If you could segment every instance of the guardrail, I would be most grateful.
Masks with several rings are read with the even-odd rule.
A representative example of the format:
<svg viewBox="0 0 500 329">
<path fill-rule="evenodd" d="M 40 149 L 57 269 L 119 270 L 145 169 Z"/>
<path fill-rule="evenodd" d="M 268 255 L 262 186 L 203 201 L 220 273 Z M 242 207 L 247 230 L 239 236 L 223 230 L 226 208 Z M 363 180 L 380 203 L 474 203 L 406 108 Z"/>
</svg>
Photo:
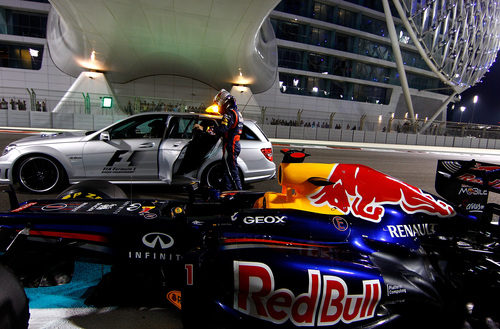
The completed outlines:
<svg viewBox="0 0 500 329">
<path fill-rule="evenodd" d="M 335 129 L 286 126 L 265 124 L 260 126 L 269 138 L 299 139 L 314 140 L 392 144 L 436 146 L 493 149 L 500 149 L 500 139 L 494 139 L 470 137 L 427 135 L 391 132 L 369 131 Z M 12 110 L 0 110 L 0 126 L 65 129 L 86 130 L 95 130 L 99 129 L 128 116 L 115 114 L 105 115 L 98 115 L 71 113 L 62 113 Z"/>
</svg>

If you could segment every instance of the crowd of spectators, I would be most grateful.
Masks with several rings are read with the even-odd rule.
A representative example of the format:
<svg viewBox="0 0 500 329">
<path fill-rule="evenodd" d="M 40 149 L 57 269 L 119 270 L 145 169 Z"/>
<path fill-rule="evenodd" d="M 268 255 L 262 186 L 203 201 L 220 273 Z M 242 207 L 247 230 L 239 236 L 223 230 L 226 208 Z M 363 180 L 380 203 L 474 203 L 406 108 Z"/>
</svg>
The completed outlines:
<svg viewBox="0 0 500 329">
<path fill-rule="evenodd" d="M 273 125 L 292 126 L 299 127 L 320 128 L 324 128 L 328 129 L 330 128 L 330 124 L 326 122 L 312 121 L 305 121 L 301 120 L 299 125 L 298 123 L 297 125 L 297 120 L 287 120 L 272 118 L 270 123 L 269 124 Z M 356 126 L 352 126 L 351 128 L 350 124 L 348 124 L 344 127 L 340 124 L 336 124 L 336 125 L 332 127 L 335 129 L 339 129 L 356 130 Z"/>
<path fill-rule="evenodd" d="M 319 121 L 317 122 L 314 121 L 310 122 L 304 122 L 302 119 L 298 125 L 297 120 L 287 120 L 272 118 L 270 124 L 273 125 L 294 126 L 306 127 L 317 128 L 329 128 L 329 124 L 325 122 L 320 123 Z"/>
<path fill-rule="evenodd" d="M 326 122 L 313 121 L 309 122 L 310 121 L 305 122 L 301 119 L 300 124 L 297 124 L 297 120 L 287 120 L 272 118 L 270 123 L 266 118 L 266 124 L 286 126 L 300 127 L 321 128 L 330 128 L 330 125 Z M 399 133 L 408 133 L 413 132 L 415 127 L 412 126 L 408 120 L 407 120 L 402 123 L 398 123 L 391 131 L 395 131 Z M 351 126 L 349 123 L 343 124 L 338 123 L 331 127 L 334 129 L 355 130 L 359 129 L 355 125 Z M 434 124 L 428 129 L 434 133 L 438 128 L 438 124 Z M 382 128 L 382 132 L 386 132 L 387 128 L 385 126 Z M 415 123 L 418 125 L 417 128 L 421 127 L 420 123 Z"/>
<path fill-rule="evenodd" d="M 203 103 L 198 106 L 190 106 L 180 103 L 166 103 L 162 101 L 157 102 L 153 101 L 149 101 L 141 100 L 134 103 L 129 101 L 126 108 L 126 113 L 133 114 L 143 112 L 191 112 L 202 113 L 205 111 L 206 107 Z"/>
<path fill-rule="evenodd" d="M 0 102 L 0 110 L 9 110 L 7 109 L 13 110 L 26 111 L 27 109 L 27 105 L 26 100 L 22 100 L 22 102 L 20 99 L 14 100 L 12 97 L 9 102 L 3 98 L 2 98 Z M 39 102 L 41 101 L 36 101 L 35 108 L 31 108 L 31 110 L 35 111 L 40 111 L 47 112 L 47 109 L 45 101 Z"/>
</svg>

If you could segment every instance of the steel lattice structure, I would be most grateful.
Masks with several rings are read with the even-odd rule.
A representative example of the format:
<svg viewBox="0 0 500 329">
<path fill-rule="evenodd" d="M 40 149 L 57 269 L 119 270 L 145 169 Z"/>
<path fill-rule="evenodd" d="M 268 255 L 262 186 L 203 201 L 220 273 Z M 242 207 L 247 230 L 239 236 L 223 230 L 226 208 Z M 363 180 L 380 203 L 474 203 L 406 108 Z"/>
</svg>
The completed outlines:
<svg viewBox="0 0 500 329">
<path fill-rule="evenodd" d="M 480 81 L 493 63 L 500 48 L 500 3 L 495 0 L 393 0 L 394 4 L 413 41 L 432 70 L 448 85 L 458 94 Z"/>
</svg>

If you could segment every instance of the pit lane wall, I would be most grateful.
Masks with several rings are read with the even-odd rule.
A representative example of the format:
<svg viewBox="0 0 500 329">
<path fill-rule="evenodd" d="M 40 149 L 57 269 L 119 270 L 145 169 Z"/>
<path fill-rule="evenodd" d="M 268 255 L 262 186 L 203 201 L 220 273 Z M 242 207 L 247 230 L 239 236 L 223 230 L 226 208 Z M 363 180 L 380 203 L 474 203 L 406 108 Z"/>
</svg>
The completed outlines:
<svg viewBox="0 0 500 329">
<path fill-rule="evenodd" d="M 391 132 L 369 131 L 334 129 L 269 125 L 260 125 L 269 138 L 329 141 L 342 142 L 371 143 L 451 147 L 493 149 L 500 149 L 500 139 L 491 139 L 471 137 L 445 136 L 414 134 Z M 72 113 L 63 113 L 28 111 L 20 111 L 6 110 L 0 112 L 0 126 L 9 127 L 23 127 L 55 129 L 96 130 L 103 128 L 128 116 L 115 114 L 105 115 L 95 115 Z"/>
</svg>

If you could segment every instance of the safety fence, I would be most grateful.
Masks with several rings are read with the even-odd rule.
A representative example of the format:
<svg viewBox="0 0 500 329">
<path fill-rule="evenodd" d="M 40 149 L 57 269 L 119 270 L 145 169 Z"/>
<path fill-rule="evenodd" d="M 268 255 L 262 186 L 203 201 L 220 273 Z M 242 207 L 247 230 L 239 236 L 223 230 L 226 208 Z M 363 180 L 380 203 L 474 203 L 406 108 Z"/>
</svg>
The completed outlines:
<svg viewBox="0 0 500 329">
<path fill-rule="evenodd" d="M 0 110 L 0 125 L 4 126 L 13 127 L 49 128 L 62 129 L 89 130 L 96 130 L 107 126 L 123 118 L 127 117 L 127 115 L 119 115 L 115 114 L 103 115 L 79 114 L 75 113 L 64 113 L 44 112 L 30 111 L 8 110 Z"/>
<path fill-rule="evenodd" d="M 106 125 L 114 118 L 148 111 L 203 112 L 213 97 L 213 90 L 203 90 L 193 89 L 191 98 L 141 96 L 122 94 L 115 99 L 112 95 L 88 92 L 70 92 L 65 90 L 27 89 L 3 87 L 0 90 L 0 120 L 12 122 L 21 121 L 25 124 L 31 122 L 32 126 L 62 128 L 84 125 L 84 129 L 96 129 Z M 261 125 L 269 125 L 323 129 L 354 130 L 369 132 L 378 132 L 412 134 L 419 132 L 419 134 L 442 136 L 473 137 L 487 139 L 500 139 L 500 126 L 475 124 L 464 122 L 435 121 L 427 125 L 428 118 L 416 115 L 416 120 L 413 124 L 406 118 L 394 117 L 394 113 L 382 111 L 380 103 L 365 113 L 342 111 L 338 112 L 334 109 L 318 111 L 294 108 L 300 104 L 293 104 L 291 108 L 275 107 L 263 107 L 253 104 L 249 100 L 240 104 L 239 108 L 245 118 L 255 120 Z M 58 115 L 74 114 L 75 124 L 69 119 L 59 120 Z M 109 107 L 104 107 L 104 99 L 113 98 Z M 39 112 L 26 118 L 27 114 L 18 114 L 14 112 Z M 57 116 L 44 116 L 41 112 L 47 115 L 57 109 Z M 62 98 L 64 99 L 63 106 L 58 110 Z M 428 128 L 424 131 L 420 131 L 423 126 Z M 49 118 L 53 123 L 48 122 Z"/>
<path fill-rule="evenodd" d="M 368 131 L 327 128 L 286 126 L 282 125 L 260 124 L 263 130 L 269 138 L 277 138 L 353 142 L 396 144 L 476 148 L 500 149 L 500 139 L 492 138 L 481 138 L 472 136 L 436 135 L 429 135 L 400 132 Z M 86 130 L 98 130 L 128 116 L 124 114 L 97 115 L 76 113 L 63 113 L 11 110 L 0 110 L 0 126 L 23 127 Z"/>
</svg>

